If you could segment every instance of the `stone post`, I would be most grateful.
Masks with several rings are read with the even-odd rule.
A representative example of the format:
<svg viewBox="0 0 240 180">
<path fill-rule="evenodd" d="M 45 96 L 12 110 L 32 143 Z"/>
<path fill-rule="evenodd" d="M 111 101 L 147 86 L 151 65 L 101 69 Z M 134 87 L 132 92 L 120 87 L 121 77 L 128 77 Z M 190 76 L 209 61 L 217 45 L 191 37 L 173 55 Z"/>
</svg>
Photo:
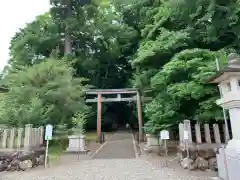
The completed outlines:
<svg viewBox="0 0 240 180">
<path fill-rule="evenodd" d="M 214 132 L 215 143 L 220 144 L 221 144 L 220 133 L 219 132 L 219 128 L 218 124 L 213 124 L 213 128 Z"/>
<path fill-rule="evenodd" d="M 19 128 L 18 130 L 17 143 L 17 149 L 19 150 L 21 148 L 22 142 L 22 138 L 23 128 Z"/>
<path fill-rule="evenodd" d="M 191 144 L 192 144 L 192 134 L 190 120 L 184 120 L 184 130 L 187 131 L 188 131 L 188 143 Z"/>
<path fill-rule="evenodd" d="M 30 147 L 33 147 L 34 145 L 34 135 L 35 137 L 34 133 L 34 129 L 35 128 L 31 127 L 30 134 Z"/>
<path fill-rule="evenodd" d="M 38 128 L 34 128 L 34 146 L 37 147 L 38 145 Z"/>
<path fill-rule="evenodd" d="M 31 134 L 32 125 L 31 124 L 27 124 L 25 127 L 25 131 L 24 144 L 24 148 L 27 149 L 31 148 L 31 136 L 30 138 Z"/>
<path fill-rule="evenodd" d="M 10 149 L 14 148 L 15 142 L 15 135 L 16 129 L 14 128 L 13 127 L 10 131 L 10 136 L 9 143 L 9 147 Z"/>
<path fill-rule="evenodd" d="M 43 141 L 44 127 L 42 126 L 40 127 L 39 128 L 40 133 L 39 140 L 40 144 L 39 142 L 40 146 L 43 145 Z"/>
<path fill-rule="evenodd" d="M 184 141 L 183 135 L 184 133 L 184 127 L 183 123 L 180 123 L 179 126 L 179 139 L 180 143 L 183 143 Z"/>
<path fill-rule="evenodd" d="M 200 124 L 198 123 L 196 124 L 195 124 L 196 138 L 197 143 L 200 144 L 202 143 L 201 132 L 200 128 Z"/>
<path fill-rule="evenodd" d="M 8 129 L 4 129 L 3 131 L 2 144 L 2 148 L 7 148 L 7 143 L 8 133 Z"/>
<path fill-rule="evenodd" d="M 206 142 L 211 144 L 211 140 L 210 131 L 209 124 L 204 124 L 204 126 L 205 138 Z"/>
<path fill-rule="evenodd" d="M 226 125 L 224 124 L 223 124 L 223 128 L 224 138 L 224 142 L 227 143 L 228 141 L 228 137 L 227 139 L 228 135 L 227 137 Z"/>
<path fill-rule="evenodd" d="M 39 142 L 40 138 L 39 140 L 40 132 L 39 128 L 36 128 L 36 146 L 39 147 Z"/>
<path fill-rule="evenodd" d="M 3 129 L 0 128 L 0 149 L 2 145 L 3 130 Z"/>
<path fill-rule="evenodd" d="M 36 133 L 35 128 L 32 128 L 32 137 L 31 135 L 32 139 L 31 137 L 31 143 L 32 147 L 35 147 L 36 145 L 36 140 L 35 142 L 36 138 Z"/>
</svg>

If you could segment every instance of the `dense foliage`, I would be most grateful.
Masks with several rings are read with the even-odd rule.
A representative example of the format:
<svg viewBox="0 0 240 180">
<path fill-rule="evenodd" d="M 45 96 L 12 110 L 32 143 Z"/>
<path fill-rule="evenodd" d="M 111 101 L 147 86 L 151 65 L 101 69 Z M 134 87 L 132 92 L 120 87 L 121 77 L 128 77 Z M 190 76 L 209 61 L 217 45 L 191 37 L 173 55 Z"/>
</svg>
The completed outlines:
<svg viewBox="0 0 240 180">
<path fill-rule="evenodd" d="M 239 52 L 239 1 L 220 1 L 198 0 L 194 1 L 188 0 L 170 0 L 166 1 L 162 0 L 147 0 L 135 4 L 133 9 L 129 8 L 125 14 L 129 13 L 136 16 L 138 20 L 135 24 L 141 34 L 141 39 L 139 47 L 131 62 L 135 70 L 132 82 L 133 86 L 143 89 L 151 87 L 153 90 L 153 101 L 145 105 L 145 114 L 148 120 L 145 126 L 145 130 L 153 133 L 165 128 L 175 125 L 185 119 L 197 120 L 203 122 L 210 121 L 223 120 L 222 115 L 219 107 L 216 106 L 215 101 L 219 95 L 216 85 L 209 85 L 206 81 L 216 70 L 215 59 L 217 58 L 223 63 L 227 52 Z"/>
<path fill-rule="evenodd" d="M 70 120 L 74 114 L 87 111 L 84 101 L 84 91 L 86 88 L 84 84 L 86 80 L 82 78 L 73 78 L 74 69 L 68 63 L 63 60 L 47 59 L 40 63 L 28 68 L 25 68 L 21 70 L 9 73 L 4 79 L 5 83 L 9 89 L 9 92 L 2 95 L 1 98 L 1 123 L 13 125 L 23 125 L 29 123 L 36 125 L 43 125 L 47 123 L 57 124 L 60 123 L 68 124 L 70 126 L 72 125 Z"/>
<path fill-rule="evenodd" d="M 38 17 L 31 23 L 27 24 L 25 28 L 16 34 L 11 43 L 11 57 L 9 61 L 9 67 L 4 69 L 8 71 L 22 69 L 22 66 L 36 66 L 50 57 L 60 59 L 66 55 L 71 55 L 66 57 L 74 70 L 73 78 L 82 77 L 88 79 L 88 84 L 96 88 L 113 88 L 136 87 L 140 89 L 151 88 L 154 101 L 144 104 L 146 130 L 153 133 L 167 127 L 175 125 L 185 119 L 204 121 L 211 121 L 222 120 L 221 109 L 214 104 L 219 95 L 217 87 L 207 83 L 206 79 L 216 71 L 215 62 L 216 57 L 224 64 L 226 54 L 230 52 L 240 52 L 240 32 L 240 4 L 238 0 L 162 0 L 114 1 L 52 0 L 52 7 L 49 12 Z M 135 115 L 126 110 L 126 106 L 109 104 L 104 106 L 103 121 L 106 126 L 113 124 L 119 118 L 125 119 L 131 117 L 135 120 Z M 88 128 L 95 127 L 95 117 L 96 107 L 92 105 L 92 115 L 87 122 Z M 30 70 L 24 70 L 23 74 L 29 74 Z M 58 117 L 52 119 L 61 119 L 66 115 Z M 4 117 L 7 122 L 12 118 Z M 9 85 L 8 78 L 5 79 Z M 134 110 L 133 106 L 128 106 Z"/>
</svg>

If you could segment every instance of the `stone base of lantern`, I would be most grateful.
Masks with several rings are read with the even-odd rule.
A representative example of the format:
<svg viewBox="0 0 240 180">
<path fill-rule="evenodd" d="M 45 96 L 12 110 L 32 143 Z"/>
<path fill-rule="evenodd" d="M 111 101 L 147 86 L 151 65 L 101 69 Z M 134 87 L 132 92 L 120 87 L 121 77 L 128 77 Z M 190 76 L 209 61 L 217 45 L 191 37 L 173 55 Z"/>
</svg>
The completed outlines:
<svg viewBox="0 0 240 180">
<path fill-rule="evenodd" d="M 240 153 L 240 140 L 235 140 L 233 139 L 229 141 L 226 147 L 226 149 L 234 149 L 239 151 Z"/>
<path fill-rule="evenodd" d="M 71 153 L 76 153 L 83 152 L 81 153 L 88 152 L 88 149 L 86 148 L 85 141 L 85 137 L 84 135 L 76 136 L 78 135 L 73 135 L 68 137 L 69 141 L 69 144 L 67 149 L 66 152 Z"/>
</svg>

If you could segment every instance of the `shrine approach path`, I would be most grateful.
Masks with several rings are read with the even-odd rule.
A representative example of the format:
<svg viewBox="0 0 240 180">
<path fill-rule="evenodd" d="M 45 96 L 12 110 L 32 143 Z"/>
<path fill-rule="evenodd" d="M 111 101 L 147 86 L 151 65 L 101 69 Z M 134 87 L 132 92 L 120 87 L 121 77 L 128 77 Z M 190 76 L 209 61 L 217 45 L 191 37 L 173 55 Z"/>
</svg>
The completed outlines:
<svg viewBox="0 0 240 180">
<path fill-rule="evenodd" d="M 150 161 L 146 158 L 140 157 L 137 158 L 135 155 L 135 150 L 133 142 L 132 134 L 129 132 L 118 132 L 113 135 L 110 141 L 106 142 L 96 154 L 90 159 L 84 160 L 77 162 L 65 164 L 51 168 L 43 169 L 31 170 L 27 172 L 14 172 L 0 173 L 0 180 L 210 180 L 210 178 L 200 177 L 195 177 L 187 175 L 180 175 L 171 168 L 165 168 L 155 165 Z"/>
</svg>

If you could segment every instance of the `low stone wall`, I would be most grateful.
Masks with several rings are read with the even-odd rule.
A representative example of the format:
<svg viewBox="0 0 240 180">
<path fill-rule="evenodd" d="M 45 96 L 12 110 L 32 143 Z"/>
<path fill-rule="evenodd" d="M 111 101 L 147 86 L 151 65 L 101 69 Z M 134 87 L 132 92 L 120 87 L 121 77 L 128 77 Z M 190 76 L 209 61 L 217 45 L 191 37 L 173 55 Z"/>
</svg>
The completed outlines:
<svg viewBox="0 0 240 180">
<path fill-rule="evenodd" d="M 192 170 L 197 169 L 204 170 L 209 169 L 217 171 L 217 165 L 216 154 L 217 150 L 221 147 L 227 142 L 226 135 L 226 129 L 224 124 L 197 124 L 199 123 L 194 124 L 188 120 L 184 120 L 184 122 L 179 124 L 179 148 L 180 163 L 183 168 L 188 168 Z M 186 148 L 189 147 L 190 158 L 187 158 L 187 153 Z M 185 133 L 187 133 L 188 139 L 184 139 Z"/>
<path fill-rule="evenodd" d="M 201 170 L 205 170 L 209 169 L 215 171 L 217 171 L 217 164 L 216 153 L 217 149 L 221 146 L 218 144 L 209 144 L 205 143 L 207 144 L 196 145 L 194 144 L 190 144 L 189 147 L 188 151 L 189 153 L 189 157 L 188 159 L 187 154 L 188 156 L 186 147 L 184 144 L 180 144 L 179 149 L 178 155 L 180 160 L 180 165 L 185 169 L 195 170 L 197 169 Z"/>
<path fill-rule="evenodd" d="M 43 137 L 44 131 L 43 127 L 33 128 L 31 124 L 27 124 L 24 128 L 12 128 L 0 126 L 0 171 L 24 170 L 44 164 L 44 153 L 45 151 L 43 145 Z"/>
<path fill-rule="evenodd" d="M 44 164 L 45 156 L 45 149 L 43 148 L 38 148 L 38 149 L 26 151 L 23 150 L 19 151 L 0 151 L 0 172 L 3 171 L 20 171 L 20 170 L 24 171 Z"/>
</svg>

